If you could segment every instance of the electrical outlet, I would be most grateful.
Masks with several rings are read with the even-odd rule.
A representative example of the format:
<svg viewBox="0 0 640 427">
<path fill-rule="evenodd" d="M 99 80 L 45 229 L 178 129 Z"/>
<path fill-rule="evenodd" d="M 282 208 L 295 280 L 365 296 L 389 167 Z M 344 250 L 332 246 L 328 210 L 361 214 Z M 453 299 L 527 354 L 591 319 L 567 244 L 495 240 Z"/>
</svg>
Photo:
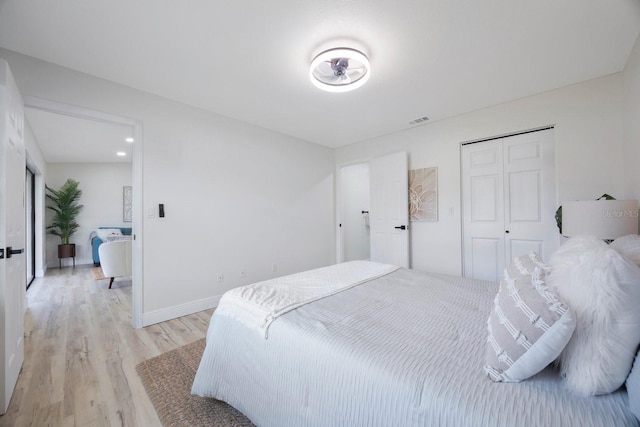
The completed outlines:
<svg viewBox="0 0 640 427">
<path fill-rule="evenodd" d="M 276 263 L 273 263 L 272 266 L 272 272 L 277 272 L 278 267 Z"/>
<path fill-rule="evenodd" d="M 224 279 L 224 277 L 223 273 L 218 273 L 217 278 L 218 276 L 218 283 L 222 283 Z"/>
<path fill-rule="evenodd" d="M 240 276 L 241 278 L 245 278 L 246 276 L 246 271 L 245 269 L 241 269 L 240 272 Z"/>
</svg>

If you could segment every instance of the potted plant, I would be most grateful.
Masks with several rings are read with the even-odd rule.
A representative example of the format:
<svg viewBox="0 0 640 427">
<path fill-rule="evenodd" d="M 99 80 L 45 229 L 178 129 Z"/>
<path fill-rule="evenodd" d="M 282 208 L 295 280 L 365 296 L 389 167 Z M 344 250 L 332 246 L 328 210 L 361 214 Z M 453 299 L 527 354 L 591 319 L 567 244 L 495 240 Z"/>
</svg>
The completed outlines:
<svg viewBox="0 0 640 427">
<path fill-rule="evenodd" d="M 67 179 L 67 181 L 57 190 L 45 185 L 46 191 L 46 196 L 50 203 L 47 208 L 54 212 L 52 223 L 47 226 L 48 233 L 60 237 L 62 243 L 58 245 L 58 259 L 73 257 L 75 267 L 75 244 L 70 243 L 70 238 L 79 227 L 76 219 L 83 206 L 78 203 L 83 191 L 78 188 L 79 183 L 72 179 Z"/>
</svg>

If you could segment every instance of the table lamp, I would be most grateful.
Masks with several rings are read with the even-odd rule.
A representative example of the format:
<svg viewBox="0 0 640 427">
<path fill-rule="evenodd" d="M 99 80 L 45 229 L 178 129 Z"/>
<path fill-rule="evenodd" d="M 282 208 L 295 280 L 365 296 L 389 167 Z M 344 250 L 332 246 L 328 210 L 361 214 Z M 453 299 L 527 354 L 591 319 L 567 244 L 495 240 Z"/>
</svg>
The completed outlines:
<svg viewBox="0 0 640 427">
<path fill-rule="evenodd" d="M 603 240 L 610 241 L 622 236 L 633 234 L 638 234 L 638 200 L 586 200 L 584 201 L 568 201 L 563 203 L 562 210 L 562 223 L 563 235 L 567 237 L 579 235 L 593 235 Z"/>
</svg>

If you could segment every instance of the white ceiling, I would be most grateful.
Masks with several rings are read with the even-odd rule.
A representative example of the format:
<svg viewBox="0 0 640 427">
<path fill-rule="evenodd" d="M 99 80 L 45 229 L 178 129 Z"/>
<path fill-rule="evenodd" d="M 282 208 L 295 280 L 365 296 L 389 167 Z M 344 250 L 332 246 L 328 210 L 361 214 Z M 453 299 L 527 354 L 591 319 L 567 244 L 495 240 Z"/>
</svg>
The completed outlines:
<svg viewBox="0 0 640 427">
<path fill-rule="evenodd" d="M 126 141 L 125 139 L 133 136 L 133 129 L 129 126 L 121 126 L 109 123 L 59 114 L 32 108 L 25 108 L 25 115 L 37 139 L 44 158 L 48 163 L 69 162 L 131 162 L 131 157 L 133 153 L 133 144 Z M 117 152 L 124 152 L 126 156 L 118 156 Z"/>
<path fill-rule="evenodd" d="M 428 115 L 430 122 L 623 70 L 640 30 L 640 1 L 636 0 L 393 0 L 243 0 L 193 0 L 186 2 L 163 0 L 66 0 L 46 1 L 0 0 L 0 43 L 2 47 L 310 141 L 333 148 L 409 128 L 411 120 Z M 312 58 L 327 47 L 348 46 L 364 51 L 370 59 L 372 70 L 368 84 L 352 93 L 322 93 L 308 81 L 308 67 Z"/>
</svg>

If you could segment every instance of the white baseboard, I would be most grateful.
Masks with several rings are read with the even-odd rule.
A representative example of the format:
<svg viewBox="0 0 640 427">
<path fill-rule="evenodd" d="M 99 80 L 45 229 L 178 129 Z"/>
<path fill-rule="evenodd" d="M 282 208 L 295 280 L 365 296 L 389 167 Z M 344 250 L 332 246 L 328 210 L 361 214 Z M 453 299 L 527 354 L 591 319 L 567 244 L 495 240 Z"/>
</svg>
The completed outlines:
<svg viewBox="0 0 640 427">
<path fill-rule="evenodd" d="M 203 299 L 154 311 L 143 313 L 142 318 L 143 327 L 162 322 L 206 310 L 216 307 L 219 303 L 220 299 L 222 295 L 218 295 Z"/>
</svg>

